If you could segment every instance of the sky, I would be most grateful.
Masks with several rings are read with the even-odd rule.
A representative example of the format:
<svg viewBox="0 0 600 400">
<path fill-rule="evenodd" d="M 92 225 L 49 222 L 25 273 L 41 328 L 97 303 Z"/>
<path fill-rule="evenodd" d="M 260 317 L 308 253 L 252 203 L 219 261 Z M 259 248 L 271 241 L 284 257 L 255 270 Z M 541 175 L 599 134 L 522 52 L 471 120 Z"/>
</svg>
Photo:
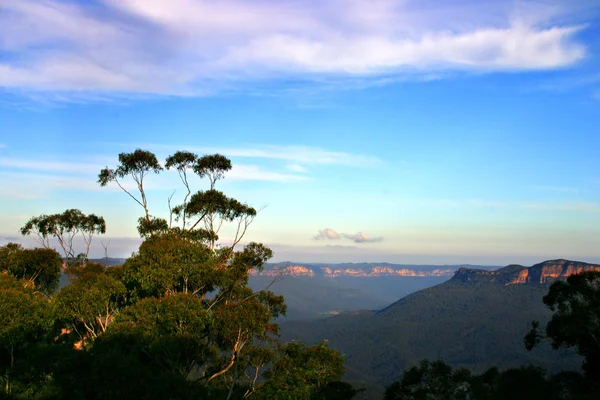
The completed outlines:
<svg viewBox="0 0 600 400">
<path fill-rule="evenodd" d="M 154 152 L 161 161 L 180 149 L 201 155 L 219 153 L 231 158 L 234 167 L 218 185 L 218 189 L 261 210 L 243 240 L 261 242 L 275 250 L 273 261 L 322 262 L 388 262 L 410 264 L 440 264 L 529 265 L 556 257 L 600 263 L 600 3 L 596 0 L 481 1 L 471 0 L 169 0 L 107 0 L 85 1 L 0 0 L 0 245 L 16 241 L 34 247 L 33 238 L 20 236 L 19 229 L 30 217 L 73 209 L 105 216 L 108 232 L 95 240 L 90 256 L 103 257 L 105 244 L 111 257 L 128 257 L 140 244 L 135 225 L 143 210 L 116 186 L 99 187 L 96 176 L 104 166 L 116 167 L 119 154 L 140 148 Z M 168 197 L 174 192 L 173 203 L 181 202 L 185 193 L 176 173 L 169 171 L 146 178 L 151 214 L 168 216 Z M 208 182 L 194 179 L 193 190 L 206 190 Z M 229 225 L 219 235 L 225 243 L 234 231 Z"/>
</svg>

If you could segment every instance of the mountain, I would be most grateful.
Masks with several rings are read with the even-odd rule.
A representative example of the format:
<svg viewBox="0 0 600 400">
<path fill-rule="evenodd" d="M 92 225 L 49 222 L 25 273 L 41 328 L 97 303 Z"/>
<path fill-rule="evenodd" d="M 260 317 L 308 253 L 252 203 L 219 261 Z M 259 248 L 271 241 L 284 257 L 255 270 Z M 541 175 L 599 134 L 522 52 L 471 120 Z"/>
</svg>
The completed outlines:
<svg viewBox="0 0 600 400">
<path fill-rule="evenodd" d="M 288 309 L 285 317 L 280 320 L 310 319 L 320 318 L 365 308 L 375 309 L 383 307 L 389 303 L 372 292 L 362 290 L 358 287 L 347 286 L 335 280 L 318 277 L 294 276 L 284 276 L 268 288 L 277 294 L 283 295 Z M 272 278 L 268 276 L 251 276 L 249 280 L 250 287 L 254 290 L 260 290 L 265 288 L 272 282 Z"/>
<path fill-rule="evenodd" d="M 411 294 L 379 311 L 360 311 L 336 316 L 317 321 L 292 321 L 281 325 L 283 340 L 296 339 L 314 343 L 327 339 L 331 347 L 340 350 L 346 357 L 347 379 L 386 385 L 399 378 L 403 370 L 418 363 L 421 359 L 441 359 L 454 366 L 468 367 L 477 372 L 481 372 L 493 365 L 504 368 L 532 363 L 553 371 L 578 368 L 580 360 L 573 350 L 554 351 L 547 345 L 528 353 L 523 346 L 523 338 L 529 329 L 531 320 L 547 321 L 550 314 L 541 301 L 554 279 L 564 279 L 571 274 L 589 270 L 600 270 L 600 266 L 563 260 L 554 260 L 528 267 L 512 265 L 495 271 L 461 268 L 446 282 Z"/>
<path fill-rule="evenodd" d="M 519 265 L 510 265 L 495 271 L 461 268 L 457 271 L 454 278 L 464 282 L 491 283 L 498 283 L 507 285 L 514 284 L 543 284 L 550 283 L 558 279 L 566 279 L 569 275 L 590 271 L 598 270 L 598 265 L 561 259 L 542 262 L 531 267 L 526 267 Z"/>
<path fill-rule="evenodd" d="M 413 292 L 438 284 L 451 278 L 458 269 L 465 265 L 405 265 L 385 263 L 353 263 L 331 264 L 301 263 L 283 262 L 281 263 L 267 263 L 262 271 L 252 271 L 248 282 L 254 290 L 260 290 L 273 282 L 269 289 L 276 293 L 284 296 L 288 309 L 286 317 L 282 321 L 299 319 L 322 318 L 333 315 L 364 309 L 379 309 Z"/>
<path fill-rule="evenodd" d="M 270 290 L 285 297 L 288 310 L 286 317 L 280 320 L 287 320 L 320 318 L 361 309 L 378 309 L 416 291 L 435 285 L 452 277 L 456 270 L 469 265 L 410 265 L 383 263 L 307 263 L 282 262 L 278 263 L 267 263 L 261 272 L 254 270 L 250 271 L 249 284 L 255 290 L 260 290 L 268 286 Z M 110 266 L 123 264 L 126 258 L 98 258 L 89 260 Z M 64 275 L 61 279 L 61 287 L 68 283 L 68 278 Z M 490 267 L 474 266 L 483 269 Z"/>
<path fill-rule="evenodd" d="M 302 263 L 282 262 L 280 263 L 267 263 L 262 271 L 251 271 L 251 275 L 270 276 L 285 275 L 314 277 L 318 276 L 330 278 L 347 277 L 443 277 L 451 277 L 460 266 L 412 265 L 407 265 L 384 263 L 351 263 L 329 264 L 318 264 Z"/>
<path fill-rule="evenodd" d="M 88 261 L 96 262 L 106 266 L 113 266 L 122 265 L 126 260 L 125 258 L 121 258 L 103 257 L 104 258 L 91 259 Z"/>
</svg>

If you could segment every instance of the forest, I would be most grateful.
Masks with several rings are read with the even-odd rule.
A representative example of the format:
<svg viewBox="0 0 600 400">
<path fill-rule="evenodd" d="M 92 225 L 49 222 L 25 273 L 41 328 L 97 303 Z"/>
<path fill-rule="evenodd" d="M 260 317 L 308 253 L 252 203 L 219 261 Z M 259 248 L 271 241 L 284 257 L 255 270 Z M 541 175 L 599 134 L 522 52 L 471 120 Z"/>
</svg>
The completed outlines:
<svg viewBox="0 0 600 400">
<path fill-rule="evenodd" d="M 119 266 L 109 267 L 87 260 L 92 239 L 106 232 L 105 218 L 71 208 L 61 213 L 31 217 L 20 232 L 37 238 L 41 247 L 29 249 L 13 243 L 0 247 L 0 398 L 19 399 L 360 399 L 363 391 L 344 381 L 344 355 L 330 347 L 326 341 L 311 346 L 299 341 L 282 342 L 276 319 L 286 313 L 285 299 L 266 288 L 253 291 L 248 285 L 249 271 L 260 270 L 273 255 L 269 247 L 243 239 L 259 211 L 217 190 L 217 184 L 232 167 L 230 160 L 219 154 L 201 156 L 180 150 L 161 163 L 152 152 L 140 149 L 119 155 L 117 166 L 99 171 L 99 186 L 115 185 L 141 207 L 137 229 L 143 241 L 138 251 Z M 586 272 L 552 284 L 542 302 L 553 314 L 544 328 L 540 322 L 532 321 L 531 330 L 523 340 L 523 346 L 530 350 L 546 341 L 554 348 L 573 347 L 583 359 L 582 369 L 551 374 L 534 365 L 501 370 L 491 365 L 482 375 L 438 361 L 424 360 L 404 372 L 401 379 L 386 388 L 385 400 L 416 399 L 600 399 L 600 272 Z M 165 169 L 175 170 L 185 193 L 182 204 L 168 204 L 167 212 L 151 213 L 144 185 L 147 175 L 160 173 Z M 190 177 L 202 178 L 207 184 L 204 190 L 193 190 Z M 233 237 L 220 237 L 224 225 L 232 227 Z M 84 243 L 84 250 L 77 249 L 76 243 Z M 66 276 L 67 284 L 58 284 Z M 61 253 L 52 248 L 56 243 Z"/>
</svg>

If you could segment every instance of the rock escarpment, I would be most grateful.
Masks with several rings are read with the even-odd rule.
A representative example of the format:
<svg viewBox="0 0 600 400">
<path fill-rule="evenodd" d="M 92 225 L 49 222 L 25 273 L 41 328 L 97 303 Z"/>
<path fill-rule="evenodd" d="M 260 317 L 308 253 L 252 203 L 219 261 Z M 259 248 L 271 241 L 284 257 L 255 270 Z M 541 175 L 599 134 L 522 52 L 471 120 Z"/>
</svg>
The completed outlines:
<svg viewBox="0 0 600 400">
<path fill-rule="evenodd" d="M 461 268 L 457 271 L 452 279 L 472 283 L 496 283 L 505 285 L 522 284 L 545 284 L 550 283 L 556 280 L 565 280 L 571 275 L 589 271 L 600 271 L 600 265 L 581 262 L 559 259 L 546 261 L 529 267 L 518 265 L 511 265 L 494 271 L 490 271 L 475 269 Z"/>
</svg>

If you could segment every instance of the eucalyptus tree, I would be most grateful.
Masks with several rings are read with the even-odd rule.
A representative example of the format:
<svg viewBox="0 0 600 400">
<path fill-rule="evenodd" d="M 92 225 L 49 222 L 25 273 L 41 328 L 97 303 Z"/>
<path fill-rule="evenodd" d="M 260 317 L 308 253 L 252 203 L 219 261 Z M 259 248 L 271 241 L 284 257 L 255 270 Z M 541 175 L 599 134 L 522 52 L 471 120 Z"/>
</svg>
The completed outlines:
<svg viewBox="0 0 600 400">
<path fill-rule="evenodd" d="M 185 192 L 182 203 L 172 206 L 169 198 L 169 222 L 149 210 L 143 179 L 149 171 L 159 173 L 162 169 L 153 153 L 139 149 L 134 152 L 119 154 L 120 165 L 114 169 L 104 168 L 99 175 L 99 183 L 104 186 L 113 180 L 143 207 L 144 216 L 139 219 L 138 231 L 144 240 L 139 249 L 122 267 L 121 279 L 127 290 L 128 303 L 115 313 L 110 325 L 93 340 L 92 348 L 107 347 L 118 350 L 120 355 L 161 373 L 168 382 L 186 382 L 191 393 L 208 390 L 228 398 L 243 398 L 273 392 L 275 383 L 267 385 L 269 381 L 284 383 L 284 365 L 292 365 L 294 356 L 301 363 L 301 354 L 322 354 L 329 350 L 331 371 L 315 381 L 309 380 L 302 385 L 305 394 L 318 389 L 331 380 L 338 380 L 343 372 L 343 358 L 325 346 L 315 350 L 292 351 L 277 345 L 279 327 L 274 321 L 286 311 L 283 298 L 267 290 L 255 291 L 248 287 L 249 271 L 262 269 L 265 262 L 272 257 L 272 250 L 259 243 L 240 244 L 258 212 L 254 208 L 226 195 L 217 189 L 217 184 L 231 168 L 231 161 L 220 154 L 200 156 L 190 152 L 179 151 L 166 158 L 165 169 L 176 169 Z M 139 197 L 135 197 L 122 186 L 119 180 L 130 174 L 138 185 Z M 191 173 L 208 181 L 208 189 L 193 191 L 189 177 Z M 218 235 L 222 224 L 234 224 L 233 235 L 226 243 Z"/>
<path fill-rule="evenodd" d="M 36 235 L 39 243 L 45 248 L 52 248 L 50 238 L 56 238 L 69 265 L 74 264 L 79 257 L 84 264 L 88 256 L 90 247 L 93 239 L 96 234 L 104 234 L 106 230 L 106 224 L 103 217 L 92 214 L 87 215 L 76 209 L 68 209 L 62 213 L 47 215 L 42 215 L 30 218 L 21 229 L 21 235 Z M 83 253 L 76 253 L 74 240 L 79 236 L 83 239 L 84 249 Z"/>
<path fill-rule="evenodd" d="M 105 186 L 109 183 L 114 182 L 117 186 L 134 200 L 144 209 L 146 221 L 150 221 L 147 198 L 144 186 L 144 179 L 148 174 L 153 172 L 157 174 L 163 169 L 155 155 L 148 151 L 137 149 L 131 153 L 121 153 L 118 155 L 119 163 L 117 167 L 113 169 L 107 167 L 102 169 L 98 177 L 98 182 L 101 186 Z M 135 183 L 139 192 L 139 197 L 135 195 L 123 185 L 122 178 L 130 177 Z"/>
<path fill-rule="evenodd" d="M 356 393 L 349 385 L 338 382 L 344 372 L 343 357 L 324 343 L 310 347 L 300 343 L 280 344 L 276 319 L 286 313 L 284 298 L 266 289 L 254 292 L 248 285 L 250 271 L 260 271 L 274 253 L 261 243 L 243 243 L 244 236 L 258 212 L 252 207 L 226 195 L 215 187 L 231 168 L 231 161 L 220 155 L 197 156 L 190 152 L 178 152 L 166 159 L 165 168 L 176 169 L 185 190 L 182 203 L 169 207 L 170 221 L 150 212 L 144 180 L 149 173 L 160 173 L 163 169 L 153 152 L 139 150 L 120 154 L 118 167 L 100 170 L 98 181 L 102 187 L 113 182 L 142 206 L 143 214 L 139 219 L 138 231 L 143 240 L 138 250 L 123 265 L 108 268 L 90 261 L 70 270 L 70 283 L 54 293 L 62 259 L 54 250 L 42 249 L 27 250 L 13 244 L 0 248 L 0 370 L 6 393 L 14 398 L 51 399 L 71 398 L 92 399 L 130 398 L 159 399 L 171 398 L 188 399 L 201 398 L 224 399 L 266 398 L 305 399 L 350 398 Z M 86 260 L 93 235 L 106 232 L 103 217 L 82 214 L 79 210 L 67 210 L 62 214 L 35 216 L 22 229 L 22 234 L 36 234 L 45 247 L 50 247 L 50 238 L 57 238 L 70 264 L 75 260 L 74 239 L 79 234 L 84 235 L 86 250 L 82 257 Z M 192 191 L 188 173 L 209 181 L 206 190 Z M 224 242 L 218 235 L 220 225 L 230 223 L 234 226 L 232 238 Z M 123 181 L 128 176 L 137 184 L 138 194 L 131 193 Z"/>
<path fill-rule="evenodd" d="M 198 156 L 194 153 L 186 151 L 178 151 L 166 159 L 165 166 L 166 170 L 172 168 L 176 169 L 182 182 L 186 191 L 186 193 L 181 206 L 183 211 L 180 216 L 182 220 L 182 225 L 186 227 L 186 216 L 185 209 L 188 199 L 191 194 L 190 184 L 188 178 L 188 170 L 191 170 L 194 166 L 198 159 Z M 172 227 L 172 210 L 169 198 L 169 206 L 170 216 L 169 227 Z"/>
</svg>

